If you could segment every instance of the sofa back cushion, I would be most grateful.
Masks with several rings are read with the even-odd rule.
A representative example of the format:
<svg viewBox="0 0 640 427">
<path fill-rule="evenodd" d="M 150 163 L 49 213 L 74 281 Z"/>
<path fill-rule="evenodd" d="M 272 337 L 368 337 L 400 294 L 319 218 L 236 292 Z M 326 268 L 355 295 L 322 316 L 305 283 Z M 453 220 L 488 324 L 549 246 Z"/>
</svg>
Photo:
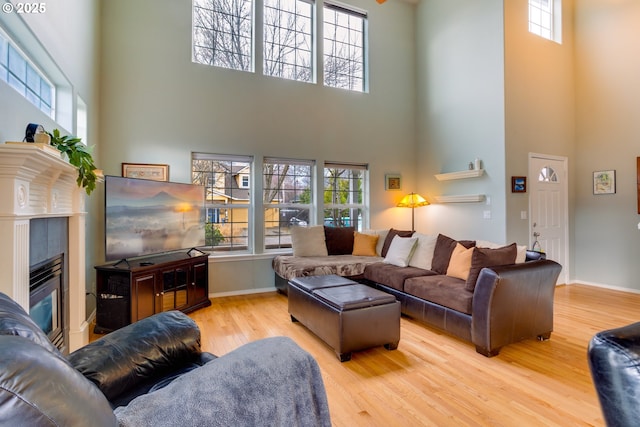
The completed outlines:
<svg viewBox="0 0 640 427">
<path fill-rule="evenodd" d="M 439 274 L 446 275 L 451 255 L 456 246 L 457 242 L 466 248 L 475 247 L 475 241 L 469 240 L 465 240 L 457 241 L 443 234 L 439 234 L 436 241 L 431 269 Z"/>
<path fill-rule="evenodd" d="M 325 238 L 326 246 L 328 255 L 339 255 L 352 254 L 354 245 L 354 237 L 355 227 L 334 227 L 324 226 Z"/>
<path fill-rule="evenodd" d="M 405 230 L 398 230 L 391 228 L 387 234 L 385 238 L 384 243 L 382 247 L 380 255 L 385 258 L 395 236 L 404 237 L 411 237 L 414 232 Z"/>
<path fill-rule="evenodd" d="M 512 243 L 511 245 L 493 249 L 488 248 L 474 247 L 471 263 L 471 267 L 466 282 L 465 289 L 471 292 L 473 292 L 475 288 L 476 282 L 482 268 L 489 267 L 513 264 L 515 263 L 518 249 L 516 243 Z"/>
<path fill-rule="evenodd" d="M 437 236 L 433 235 L 427 235 L 415 232 L 412 236 L 418 239 L 414 252 L 414 253 L 409 262 L 409 266 L 415 267 L 427 270 L 431 270 L 432 266 L 432 262 L 434 254 Z"/>
<path fill-rule="evenodd" d="M 291 232 L 293 255 L 301 257 L 322 256 L 327 256 L 328 254 L 325 238 L 324 226 L 319 226 L 301 227 L 297 226 L 292 228 Z"/>
</svg>

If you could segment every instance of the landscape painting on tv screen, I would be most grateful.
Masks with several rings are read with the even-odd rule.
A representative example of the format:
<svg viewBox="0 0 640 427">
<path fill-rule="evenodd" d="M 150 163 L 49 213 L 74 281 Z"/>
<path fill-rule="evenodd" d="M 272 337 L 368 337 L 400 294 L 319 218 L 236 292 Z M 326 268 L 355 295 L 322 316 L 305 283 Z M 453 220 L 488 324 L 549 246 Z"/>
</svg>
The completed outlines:
<svg viewBox="0 0 640 427">
<path fill-rule="evenodd" d="M 204 215 L 204 187 L 196 185 L 109 176 L 105 176 L 105 220 L 106 260 L 114 260 L 205 246 Z"/>
</svg>

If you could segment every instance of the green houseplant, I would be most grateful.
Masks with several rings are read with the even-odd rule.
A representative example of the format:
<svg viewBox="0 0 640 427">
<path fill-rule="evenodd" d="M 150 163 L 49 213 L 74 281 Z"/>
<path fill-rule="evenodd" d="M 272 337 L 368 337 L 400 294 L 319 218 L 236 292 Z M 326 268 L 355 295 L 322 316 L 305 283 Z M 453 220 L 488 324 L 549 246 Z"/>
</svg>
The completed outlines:
<svg viewBox="0 0 640 427">
<path fill-rule="evenodd" d="M 77 185 L 83 187 L 88 195 L 94 190 L 96 186 L 97 176 L 95 172 L 96 168 L 92 155 L 92 151 L 93 147 L 89 147 L 84 144 L 81 139 L 73 136 L 62 136 L 57 128 L 50 133 L 51 140 L 50 144 L 66 155 L 70 163 L 78 168 Z"/>
</svg>

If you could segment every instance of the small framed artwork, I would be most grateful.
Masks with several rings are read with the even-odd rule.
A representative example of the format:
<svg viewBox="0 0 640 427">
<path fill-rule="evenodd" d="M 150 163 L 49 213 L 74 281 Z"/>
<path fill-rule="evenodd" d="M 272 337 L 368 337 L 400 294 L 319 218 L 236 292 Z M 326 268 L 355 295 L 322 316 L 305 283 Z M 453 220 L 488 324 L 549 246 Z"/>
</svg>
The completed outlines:
<svg viewBox="0 0 640 427">
<path fill-rule="evenodd" d="M 524 176 L 513 176 L 512 179 L 512 190 L 511 188 L 512 193 L 526 193 L 526 177 Z"/>
<path fill-rule="evenodd" d="M 169 165 L 165 164 L 122 163 L 122 177 L 146 179 L 158 181 L 169 181 Z"/>
<path fill-rule="evenodd" d="M 385 177 L 385 190 L 401 190 L 401 176 L 398 174 L 386 174 Z"/>
<path fill-rule="evenodd" d="M 609 194 L 613 194 L 616 192 L 615 183 L 615 170 L 606 170 L 600 171 L 593 172 L 593 195 Z"/>
</svg>

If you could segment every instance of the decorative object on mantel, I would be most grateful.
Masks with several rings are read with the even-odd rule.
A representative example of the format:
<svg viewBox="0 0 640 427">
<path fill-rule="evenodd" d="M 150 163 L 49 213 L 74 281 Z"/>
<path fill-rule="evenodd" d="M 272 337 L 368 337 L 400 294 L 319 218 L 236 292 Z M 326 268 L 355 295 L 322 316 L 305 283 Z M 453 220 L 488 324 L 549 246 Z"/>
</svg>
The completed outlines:
<svg viewBox="0 0 640 427">
<path fill-rule="evenodd" d="M 71 136 L 62 136 L 57 128 L 48 134 L 51 138 L 51 145 L 57 148 L 59 151 L 67 156 L 69 163 L 78 168 L 78 176 L 76 181 L 79 186 L 83 187 L 88 195 L 94 190 L 98 179 L 97 170 L 92 157 L 92 148 L 85 145 L 80 138 Z"/>
<path fill-rule="evenodd" d="M 615 194 L 616 190 L 615 185 L 615 170 L 606 170 L 602 171 L 597 171 L 593 172 L 593 195 L 608 194 Z"/>
<path fill-rule="evenodd" d="M 404 197 L 397 205 L 399 207 L 406 207 L 412 209 L 412 231 L 415 231 L 415 225 L 414 227 L 415 222 L 414 211 L 416 207 L 420 207 L 424 206 L 429 205 L 428 201 L 418 194 L 412 192 Z"/>
<path fill-rule="evenodd" d="M 38 124 L 29 123 L 25 130 L 25 136 L 23 141 L 31 143 L 37 142 L 41 143 L 46 141 L 36 141 L 36 135 L 46 134 L 43 126 Z"/>
<path fill-rule="evenodd" d="M 401 190 L 401 176 L 398 174 L 386 174 L 385 177 L 385 190 Z"/>
</svg>

